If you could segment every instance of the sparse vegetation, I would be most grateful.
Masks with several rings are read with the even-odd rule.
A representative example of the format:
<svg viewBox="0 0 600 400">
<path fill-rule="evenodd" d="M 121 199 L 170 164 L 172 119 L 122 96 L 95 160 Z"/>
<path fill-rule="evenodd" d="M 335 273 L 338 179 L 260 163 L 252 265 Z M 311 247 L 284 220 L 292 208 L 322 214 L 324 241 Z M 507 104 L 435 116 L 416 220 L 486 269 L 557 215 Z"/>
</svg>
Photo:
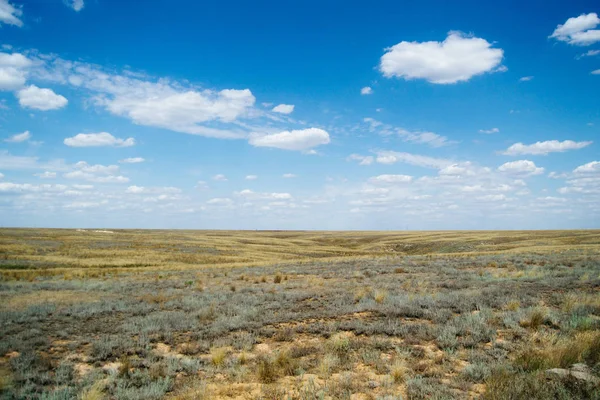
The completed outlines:
<svg viewBox="0 0 600 400">
<path fill-rule="evenodd" d="M 60 399 L 177 399 L 208 398 L 338 399 L 361 398 L 384 399 L 441 399 L 464 398 L 505 399 L 565 399 L 600 398 L 600 234 L 594 231 L 536 232 L 385 233 L 381 232 L 268 232 L 116 231 L 109 238 L 98 233 L 65 230 L 27 230 L 0 229 L 0 398 Z M 568 371 L 574 364 L 585 369 L 584 380 L 572 375 L 549 377 L 547 370 L 556 368 Z"/>
</svg>

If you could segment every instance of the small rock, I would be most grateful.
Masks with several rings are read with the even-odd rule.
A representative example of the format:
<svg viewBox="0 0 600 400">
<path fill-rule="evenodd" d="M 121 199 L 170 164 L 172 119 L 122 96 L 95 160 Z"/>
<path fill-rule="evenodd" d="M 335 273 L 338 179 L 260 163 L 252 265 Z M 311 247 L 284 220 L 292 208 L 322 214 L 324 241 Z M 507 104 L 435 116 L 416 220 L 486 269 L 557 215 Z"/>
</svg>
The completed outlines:
<svg viewBox="0 0 600 400">
<path fill-rule="evenodd" d="M 369 388 L 374 389 L 380 386 L 380 383 L 376 381 L 372 380 L 367 382 L 369 383 L 367 384 Z"/>
<path fill-rule="evenodd" d="M 600 379 L 596 377 L 588 372 L 583 371 L 574 369 L 567 369 L 555 368 L 553 369 L 546 370 L 546 375 L 551 378 L 556 377 L 564 379 L 568 377 L 577 379 L 577 380 L 596 384 L 600 382 Z"/>
<path fill-rule="evenodd" d="M 585 364 L 581 363 L 576 363 L 571 366 L 571 370 L 573 371 L 589 373 L 590 371 L 589 367 Z"/>
<path fill-rule="evenodd" d="M 112 363 L 108 363 L 102 366 L 102 370 L 112 374 L 112 373 L 116 373 L 122 365 L 122 363 L 120 362 L 110 362 Z"/>
</svg>

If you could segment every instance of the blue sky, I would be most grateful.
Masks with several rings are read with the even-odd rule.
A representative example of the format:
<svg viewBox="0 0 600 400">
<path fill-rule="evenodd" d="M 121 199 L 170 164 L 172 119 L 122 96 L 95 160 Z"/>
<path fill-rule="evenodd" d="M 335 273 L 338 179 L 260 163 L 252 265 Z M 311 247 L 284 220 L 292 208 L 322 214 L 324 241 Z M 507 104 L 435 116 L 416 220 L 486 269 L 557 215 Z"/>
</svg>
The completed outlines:
<svg viewBox="0 0 600 400">
<path fill-rule="evenodd" d="M 355 3 L 337 1 L 265 2 L 144 2 L 105 0 L 0 0 L 0 225 L 9 226 L 149 228 L 292 229 L 536 229 L 600 228 L 600 155 L 597 138 L 600 127 L 600 21 L 597 1 L 461 2 L 461 7 L 443 1 Z"/>
</svg>

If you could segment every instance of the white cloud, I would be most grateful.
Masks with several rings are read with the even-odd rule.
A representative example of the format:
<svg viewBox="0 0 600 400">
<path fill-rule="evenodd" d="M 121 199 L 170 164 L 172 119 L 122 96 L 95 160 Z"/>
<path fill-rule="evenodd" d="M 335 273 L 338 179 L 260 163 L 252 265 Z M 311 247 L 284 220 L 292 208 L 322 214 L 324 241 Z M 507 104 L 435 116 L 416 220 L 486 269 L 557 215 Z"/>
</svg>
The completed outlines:
<svg viewBox="0 0 600 400">
<path fill-rule="evenodd" d="M 475 173 L 469 169 L 470 163 L 466 163 L 466 165 L 462 166 L 458 164 L 453 164 L 443 168 L 438 171 L 439 175 L 446 175 L 450 176 L 461 175 L 472 175 Z"/>
<path fill-rule="evenodd" d="M 132 158 L 126 158 L 119 161 L 119 163 L 130 164 L 141 163 L 145 161 L 145 159 L 141 157 L 134 157 Z"/>
<path fill-rule="evenodd" d="M 361 165 L 369 165 L 373 163 L 374 161 L 374 157 L 372 156 L 364 156 L 357 154 L 351 154 L 351 155 L 347 157 L 347 161 L 358 161 L 360 166 Z"/>
<path fill-rule="evenodd" d="M 37 59 L 38 66 L 31 71 L 35 78 L 63 84 L 69 84 L 89 91 L 93 94 L 92 101 L 112 114 L 128 118 L 136 124 L 162 128 L 178 132 L 218 138 L 243 138 L 247 136 L 247 129 L 237 119 L 259 116 L 265 114 L 254 112 L 255 98 L 249 89 L 226 89 L 222 90 L 200 89 L 185 82 L 179 82 L 164 78 L 155 78 L 142 73 L 128 71 L 118 74 L 113 71 L 91 64 L 74 61 L 64 60 L 53 55 L 40 55 Z"/>
<path fill-rule="evenodd" d="M 14 6 L 10 1 L 6 0 L 0 0 L 0 27 L 2 23 L 9 25 L 13 25 L 19 27 L 23 27 L 23 22 L 18 18 L 22 16 L 22 10 L 19 8 Z"/>
<path fill-rule="evenodd" d="M 282 175 L 282 177 L 288 179 L 297 177 L 297 175 L 290 173 L 286 173 Z"/>
<path fill-rule="evenodd" d="M 372 118 L 364 118 L 362 121 L 368 124 L 368 128 L 370 132 L 376 132 L 382 136 L 397 135 L 404 141 L 428 145 L 435 148 L 445 146 L 454 143 L 444 136 L 432 132 L 414 131 L 410 131 L 400 127 L 396 127 L 381 122 Z"/>
<path fill-rule="evenodd" d="M 480 196 L 476 198 L 477 200 L 482 201 L 490 201 L 494 202 L 499 201 L 503 201 L 507 200 L 507 197 L 505 195 L 501 194 L 489 194 L 491 195 Z"/>
<path fill-rule="evenodd" d="M 84 7 L 84 0 L 65 0 L 65 4 L 77 12 L 81 11 Z"/>
<path fill-rule="evenodd" d="M 104 132 L 98 133 L 88 133 L 90 134 L 79 133 L 73 137 L 65 138 L 64 140 L 64 144 L 71 147 L 100 147 L 104 146 L 121 147 L 129 147 L 135 145 L 135 139 L 131 138 L 123 139 L 114 137 L 111 133 Z"/>
<path fill-rule="evenodd" d="M 388 184 L 409 183 L 413 180 L 412 176 L 404 175 L 395 175 L 386 174 L 373 177 L 369 178 L 369 183 L 380 184 Z"/>
<path fill-rule="evenodd" d="M 491 134 L 500 132 L 501 131 L 497 128 L 492 128 L 487 130 L 483 129 L 479 130 L 479 133 L 487 134 Z"/>
<path fill-rule="evenodd" d="M 600 69 L 599 69 L 592 71 L 591 74 L 596 75 L 600 75 Z"/>
<path fill-rule="evenodd" d="M 233 193 L 237 196 L 242 197 L 251 200 L 288 200 L 292 199 L 292 195 L 288 193 L 276 193 L 278 192 L 270 193 L 261 193 L 255 192 L 249 189 L 245 189 L 241 191 Z"/>
<path fill-rule="evenodd" d="M 295 107 L 294 105 L 280 104 L 279 104 L 272 109 L 273 112 L 284 114 L 289 114 L 293 112 Z"/>
<path fill-rule="evenodd" d="M 581 14 L 580 16 L 570 18 L 562 25 L 559 24 L 550 37 L 558 40 L 566 42 L 572 45 L 585 46 L 600 41 L 600 30 L 591 29 L 600 24 L 600 19 L 596 13 L 590 13 L 588 14 Z"/>
<path fill-rule="evenodd" d="M 68 169 L 68 167 L 62 159 L 53 160 L 46 162 L 41 162 L 38 157 L 22 156 L 15 156 L 4 150 L 0 150 L 0 169 L 20 170 L 33 169 L 41 169 L 64 170 Z"/>
<path fill-rule="evenodd" d="M 57 175 L 56 172 L 52 172 L 46 171 L 42 173 L 33 174 L 36 176 L 40 178 L 41 179 L 52 179 L 56 178 Z"/>
<path fill-rule="evenodd" d="M 64 96 L 56 94 L 55 92 L 50 89 L 44 88 L 40 88 L 34 85 L 31 85 L 16 92 L 16 95 L 19 100 L 20 105 L 25 108 L 30 108 L 44 111 L 60 109 L 67 105 L 68 101 Z"/>
<path fill-rule="evenodd" d="M 524 82 L 530 81 L 534 79 L 534 76 L 524 76 L 519 79 L 519 81 Z"/>
<path fill-rule="evenodd" d="M 227 206 L 231 205 L 234 202 L 229 198 L 215 198 L 208 200 L 206 203 L 210 205 Z"/>
<path fill-rule="evenodd" d="M 27 75 L 27 68 L 33 63 L 29 59 L 21 54 L 17 53 L 10 54 L 6 53 L 0 53 L 0 90 L 15 90 L 20 88 L 25 84 Z"/>
<path fill-rule="evenodd" d="M 576 174 L 583 173 L 587 173 L 600 172 L 600 161 L 593 161 L 586 164 L 579 166 L 572 171 Z"/>
<path fill-rule="evenodd" d="M 0 174 L 0 179 L 3 179 L 5 175 L 1 173 Z"/>
<path fill-rule="evenodd" d="M 412 132 L 400 129 L 396 132 L 406 141 L 422 144 L 426 144 L 432 147 L 442 147 L 450 144 L 454 142 L 448 140 L 447 137 L 439 135 L 435 133 L 431 132 Z"/>
<path fill-rule="evenodd" d="M 305 151 L 317 146 L 328 144 L 330 141 L 330 137 L 327 131 L 317 128 L 307 128 L 309 129 L 285 131 L 279 133 L 262 135 L 260 134 L 252 134 L 249 139 L 250 144 L 257 147 L 270 147 L 289 150 Z"/>
<path fill-rule="evenodd" d="M 100 183 L 127 183 L 130 179 L 118 174 L 120 168 L 116 165 L 109 165 L 107 166 L 98 164 L 94 165 L 91 165 L 84 161 L 81 161 L 73 165 L 74 171 L 68 172 L 62 175 L 68 179 L 77 179 Z"/>
<path fill-rule="evenodd" d="M 395 77 L 407 79 L 423 79 L 436 84 L 449 84 L 468 80 L 474 76 L 493 71 L 500 63 L 503 57 L 503 49 L 492 48 L 492 44 L 481 38 L 471 37 L 459 32 L 450 32 L 443 42 L 432 41 L 428 42 L 401 42 L 387 49 L 385 54 L 381 57 L 380 70 L 386 78 Z"/>
<path fill-rule="evenodd" d="M 525 154 L 540 155 L 546 155 L 553 152 L 564 152 L 570 150 L 575 150 L 580 149 L 592 144 L 592 141 L 587 141 L 577 142 L 570 140 L 566 140 L 561 142 L 557 140 L 550 140 L 552 141 L 537 142 L 530 145 L 526 145 L 522 143 L 516 143 L 512 145 L 505 151 L 501 154 L 508 155 L 521 155 Z"/>
<path fill-rule="evenodd" d="M 24 184 L 20 184 L 9 182 L 0 182 L 0 192 L 10 192 L 14 193 L 25 192 L 61 192 L 69 188 L 65 185 L 48 184 L 36 185 L 26 183 Z"/>
<path fill-rule="evenodd" d="M 360 92 L 362 96 L 363 95 L 368 95 L 373 94 L 373 91 L 371 87 L 367 86 L 368 87 L 363 87 Z"/>
<path fill-rule="evenodd" d="M 204 181 L 198 181 L 196 186 L 195 187 L 195 188 L 203 190 L 205 190 L 209 189 L 209 188 L 208 184 Z"/>
<path fill-rule="evenodd" d="M 244 178 L 247 180 L 254 180 L 258 179 L 258 176 L 256 175 L 248 175 Z"/>
<path fill-rule="evenodd" d="M 590 50 L 576 57 L 576 59 L 580 59 L 586 57 L 595 56 L 600 54 L 600 50 Z"/>
<path fill-rule="evenodd" d="M 29 131 L 25 131 L 25 132 L 11 136 L 11 137 L 4 140 L 5 142 L 12 143 L 18 143 L 26 141 L 30 139 L 31 135 Z"/>
<path fill-rule="evenodd" d="M 125 193 L 132 194 L 178 194 L 182 192 L 180 188 L 174 187 L 145 187 L 132 185 L 128 187 L 125 191 Z"/>
<path fill-rule="evenodd" d="M 64 174 L 63 176 L 68 179 L 77 179 L 86 180 L 91 182 L 104 183 L 125 183 L 129 182 L 129 178 L 120 175 L 118 176 L 113 175 L 101 176 L 97 176 L 93 174 L 80 171 L 74 171 Z"/>
<path fill-rule="evenodd" d="M 403 152 L 385 151 L 377 152 L 376 162 L 383 164 L 393 164 L 399 162 L 422 167 L 429 168 L 440 169 L 453 164 L 450 160 L 441 159 L 419 155 Z"/>
<path fill-rule="evenodd" d="M 508 162 L 498 167 L 498 171 L 510 174 L 530 176 L 531 175 L 538 175 L 544 173 L 544 168 L 535 166 L 535 163 L 529 160 L 517 160 L 519 161 Z"/>
<path fill-rule="evenodd" d="M 221 174 L 214 175 L 212 179 L 216 181 L 228 181 L 228 180 L 225 175 Z"/>
</svg>

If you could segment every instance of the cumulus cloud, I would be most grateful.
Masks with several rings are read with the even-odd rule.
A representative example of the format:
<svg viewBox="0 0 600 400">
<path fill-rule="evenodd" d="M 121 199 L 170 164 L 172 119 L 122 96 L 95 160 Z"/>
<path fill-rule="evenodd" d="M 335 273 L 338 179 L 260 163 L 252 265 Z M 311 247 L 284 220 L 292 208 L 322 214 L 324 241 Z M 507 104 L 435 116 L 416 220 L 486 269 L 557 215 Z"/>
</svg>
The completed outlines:
<svg viewBox="0 0 600 400">
<path fill-rule="evenodd" d="M 534 79 L 534 76 L 524 76 L 519 79 L 519 81 L 524 82 L 530 81 Z"/>
<path fill-rule="evenodd" d="M 440 169 L 453 164 L 450 160 L 436 158 L 414 154 L 404 152 L 384 151 L 378 151 L 376 159 L 377 163 L 386 164 L 393 164 L 399 162 L 422 167 L 429 168 Z"/>
<path fill-rule="evenodd" d="M 62 59 L 52 55 L 40 55 L 36 60 L 38 65 L 32 71 L 33 76 L 41 80 L 71 85 L 89 91 L 92 95 L 92 102 L 96 105 L 104 108 L 112 114 L 124 117 L 139 125 L 156 127 L 178 132 L 218 138 L 243 138 L 247 136 L 247 130 L 237 121 L 241 118 L 257 116 L 252 114 L 255 98 L 249 89 L 225 89 L 221 90 L 199 89 L 185 82 L 179 82 L 164 78 L 155 78 L 142 73 L 127 71 L 119 74 L 96 65 Z"/>
<path fill-rule="evenodd" d="M 492 44 L 484 39 L 468 36 L 463 33 L 451 31 L 443 42 L 430 41 L 426 42 L 409 42 L 403 41 L 387 49 L 385 54 L 381 58 L 380 69 L 384 76 L 389 78 L 396 77 L 408 80 L 415 79 L 423 79 L 436 84 L 450 84 L 469 80 L 474 76 L 493 71 L 501 62 L 503 58 L 503 49 L 492 48 Z"/>
<path fill-rule="evenodd" d="M 368 95 L 373 94 L 373 89 L 371 87 L 367 86 L 361 89 L 361 95 Z"/>
<path fill-rule="evenodd" d="M 40 88 L 34 85 L 31 85 L 16 92 L 17 97 L 21 106 L 25 108 L 29 108 L 44 111 L 59 109 L 67 105 L 68 101 L 64 96 L 56 94 L 55 92 L 50 89 L 44 88 Z"/>
<path fill-rule="evenodd" d="M 174 187 L 146 187 L 133 185 L 128 187 L 125 191 L 125 193 L 132 194 L 178 194 L 182 192 L 180 188 Z"/>
<path fill-rule="evenodd" d="M 592 141 L 585 141 L 577 142 L 570 140 L 566 140 L 561 142 L 557 140 L 550 140 L 552 141 L 537 142 L 528 146 L 520 142 L 512 145 L 501 154 L 508 155 L 521 155 L 525 154 L 538 155 L 546 155 L 553 152 L 564 152 L 570 150 L 575 150 L 583 148 L 592 144 Z"/>
<path fill-rule="evenodd" d="M 29 131 L 25 131 L 25 132 L 18 134 L 13 135 L 10 137 L 4 140 L 5 142 L 12 143 L 18 143 L 26 141 L 30 139 L 31 135 Z"/>
<path fill-rule="evenodd" d="M 591 74 L 596 75 L 600 75 L 600 69 L 596 69 L 598 70 L 593 70 L 591 73 Z"/>
<path fill-rule="evenodd" d="M 52 179 L 56 178 L 57 175 L 56 172 L 52 172 L 46 171 L 42 173 L 33 174 L 36 176 L 40 178 L 41 179 Z"/>
<path fill-rule="evenodd" d="M 216 181 L 228 181 L 228 180 L 225 175 L 221 174 L 214 175 L 212 179 Z"/>
<path fill-rule="evenodd" d="M 369 178 L 369 182 L 375 184 L 392 184 L 409 183 L 413 180 L 412 176 L 406 175 L 397 175 L 385 174 Z"/>
<path fill-rule="evenodd" d="M 129 179 L 121 175 L 117 175 L 119 172 L 119 167 L 116 165 L 110 165 L 106 166 L 101 164 L 91 165 L 84 161 L 81 161 L 73 165 L 74 170 L 63 174 L 63 177 L 69 179 L 77 179 L 100 183 L 127 183 Z"/>
<path fill-rule="evenodd" d="M 254 180 L 258 179 L 258 176 L 256 175 L 248 175 L 244 178 L 247 180 Z"/>
<path fill-rule="evenodd" d="M 119 163 L 126 164 L 144 163 L 145 159 L 141 157 L 134 157 L 132 158 L 127 158 L 120 160 L 119 159 Z"/>
<path fill-rule="evenodd" d="M 273 112 L 284 114 L 289 114 L 293 112 L 294 110 L 294 105 L 283 104 L 279 104 L 272 109 Z"/>
<path fill-rule="evenodd" d="M 586 164 L 579 166 L 572 171 L 576 174 L 600 172 L 600 161 L 593 161 Z"/>
<path fill-rule="evenodd" d="M 508 162 L 498 167 L 498 171 L 509 174 L 529 176 L 542 174 L 544 172 L 544 168 L 535 166 L 535 163 L 529 160 L 517 160 L 519 161 Z"/>
<path fill-rule="evenodd" d="M 65 138 L 64 140 L 64 144 L 71 147 L 100 147 L 104 146 L 121 147 L 129 147 L 135 145 L 135 139 L 131 138 L 123 139 L 114 137 L 111 133 L 104 132 L 98 133 L 88 133 L 90 134 L 79 133 L 73 137 Z"/>
<path fill-rule="evenodd" d="M 571 45 L 584 46 L 590 45 L 596 42 L 600 41 L 600 30 L 594 29 L 596 26 L 600 24 L 600 19 L 596 13 L 591 13 L 587 14 L 581 14 L 580 16 L 570 18 L 562 25 L 559 24 L 550 37 L 560 41 L 564 41 Z"/>
<path fill-rule="evenodd" d="M 20 88 L 25 84 L 27 75 L 27 68 L 31 66 L 32 62 L 31 60 L 21 54 L 17 53 L 9 54 L 0 52 L 0 90 L 15 90 Z"/>
<path fill-rule="evenodd" d="M 453 164 L 443 168 L 438 171 L 439 175 L 445 175 L 449 176 L 460 175 L 473 175 L 474 173 L 470 168 L 469 170 L 470 163 L 466 163 L 463 165 L 457 164 Z"/>
<path fill-rule="evenodd" d="M 347 157 L 347 161 L 358 161 L 360 166 L 361 165 L 371 165 L 374 161 L 374 157 L 372 156 L 364 156 L 357 154 L 351 154 L 351 155 Z"/>
<path fill-rule="evenodd" d="M 18 183 L 6 182 L 0 182 L 0 192 L 16 193 L 25 192 L 61 192 L 67 189 L 69 187 L 65 185 L 48 184 L 36 185 L 26 183 L 22 184 Z"/>
<path fill-rule="evenodd" d="M 491 195 L 480 196 L 476 198 L 477 200 L 482 201 L 490 201 L 494 202 L 499 201 L 503 201 L 507 200 L 507 197 L 503 194 L 489 194 Z"/>
<path fill-rule="evenodd" d="M 16 156 L 11 154 L 5 150 L 0 150 L 0 169 L 21 170 L 33 169 L 66 170 L 69 168 L 62 159 L 51 160 L 46 162 L 42 161 L 37 157 L 29 156 Z"/>
<path fill-rule="evenodd" d="M 501 131 L 497 128 L 492 128 L 487 130 L 483 129 L 479 130 L 479 133 L 488 134 L 498 133 Z"/>
<path fill-rule="evenodd" d="M 210 205 L 225 206 L 229 206 L 234 202 L 229 198 L 215 198 L 208 200 L 206 203 Z"/>
<path fill-rule="evenodd" d="M 84 0 L 64 0 L 66 5 L 71 8 L 75 11 L 77 12 L 81 11 L 84 7 Z"/>
<path fill-rule="evenodd" d="M 249 189 L 245 189 L 241 191 L 233 193 L 237 196 L 245 198 L 251 200 L 288 200 L 292 199 L 292 195 L 289 193 L 280 193 L 276 192 L 270 193 L 261 193 L 255 192 Z"/>
<path fill-rule="evenodd" d="M 273 134 L 252 134 L 249 139 L 249 143 L 256 147 L 272 147 L 287 150 L 306 151 L 314 147 L 330 143 L 330 136 L 325 130 L 317 128 L 307 128 L 309 129 L 286 131 Z"/>
<path fill-rule="evenodd" d="M 23 22 L 19 19 L 22 15 L 22 10 L 14 5 L 8 0 L 0 0 L 0 27 L 2 23 L 19 27 L 23 27 Z"/>
</svg>

